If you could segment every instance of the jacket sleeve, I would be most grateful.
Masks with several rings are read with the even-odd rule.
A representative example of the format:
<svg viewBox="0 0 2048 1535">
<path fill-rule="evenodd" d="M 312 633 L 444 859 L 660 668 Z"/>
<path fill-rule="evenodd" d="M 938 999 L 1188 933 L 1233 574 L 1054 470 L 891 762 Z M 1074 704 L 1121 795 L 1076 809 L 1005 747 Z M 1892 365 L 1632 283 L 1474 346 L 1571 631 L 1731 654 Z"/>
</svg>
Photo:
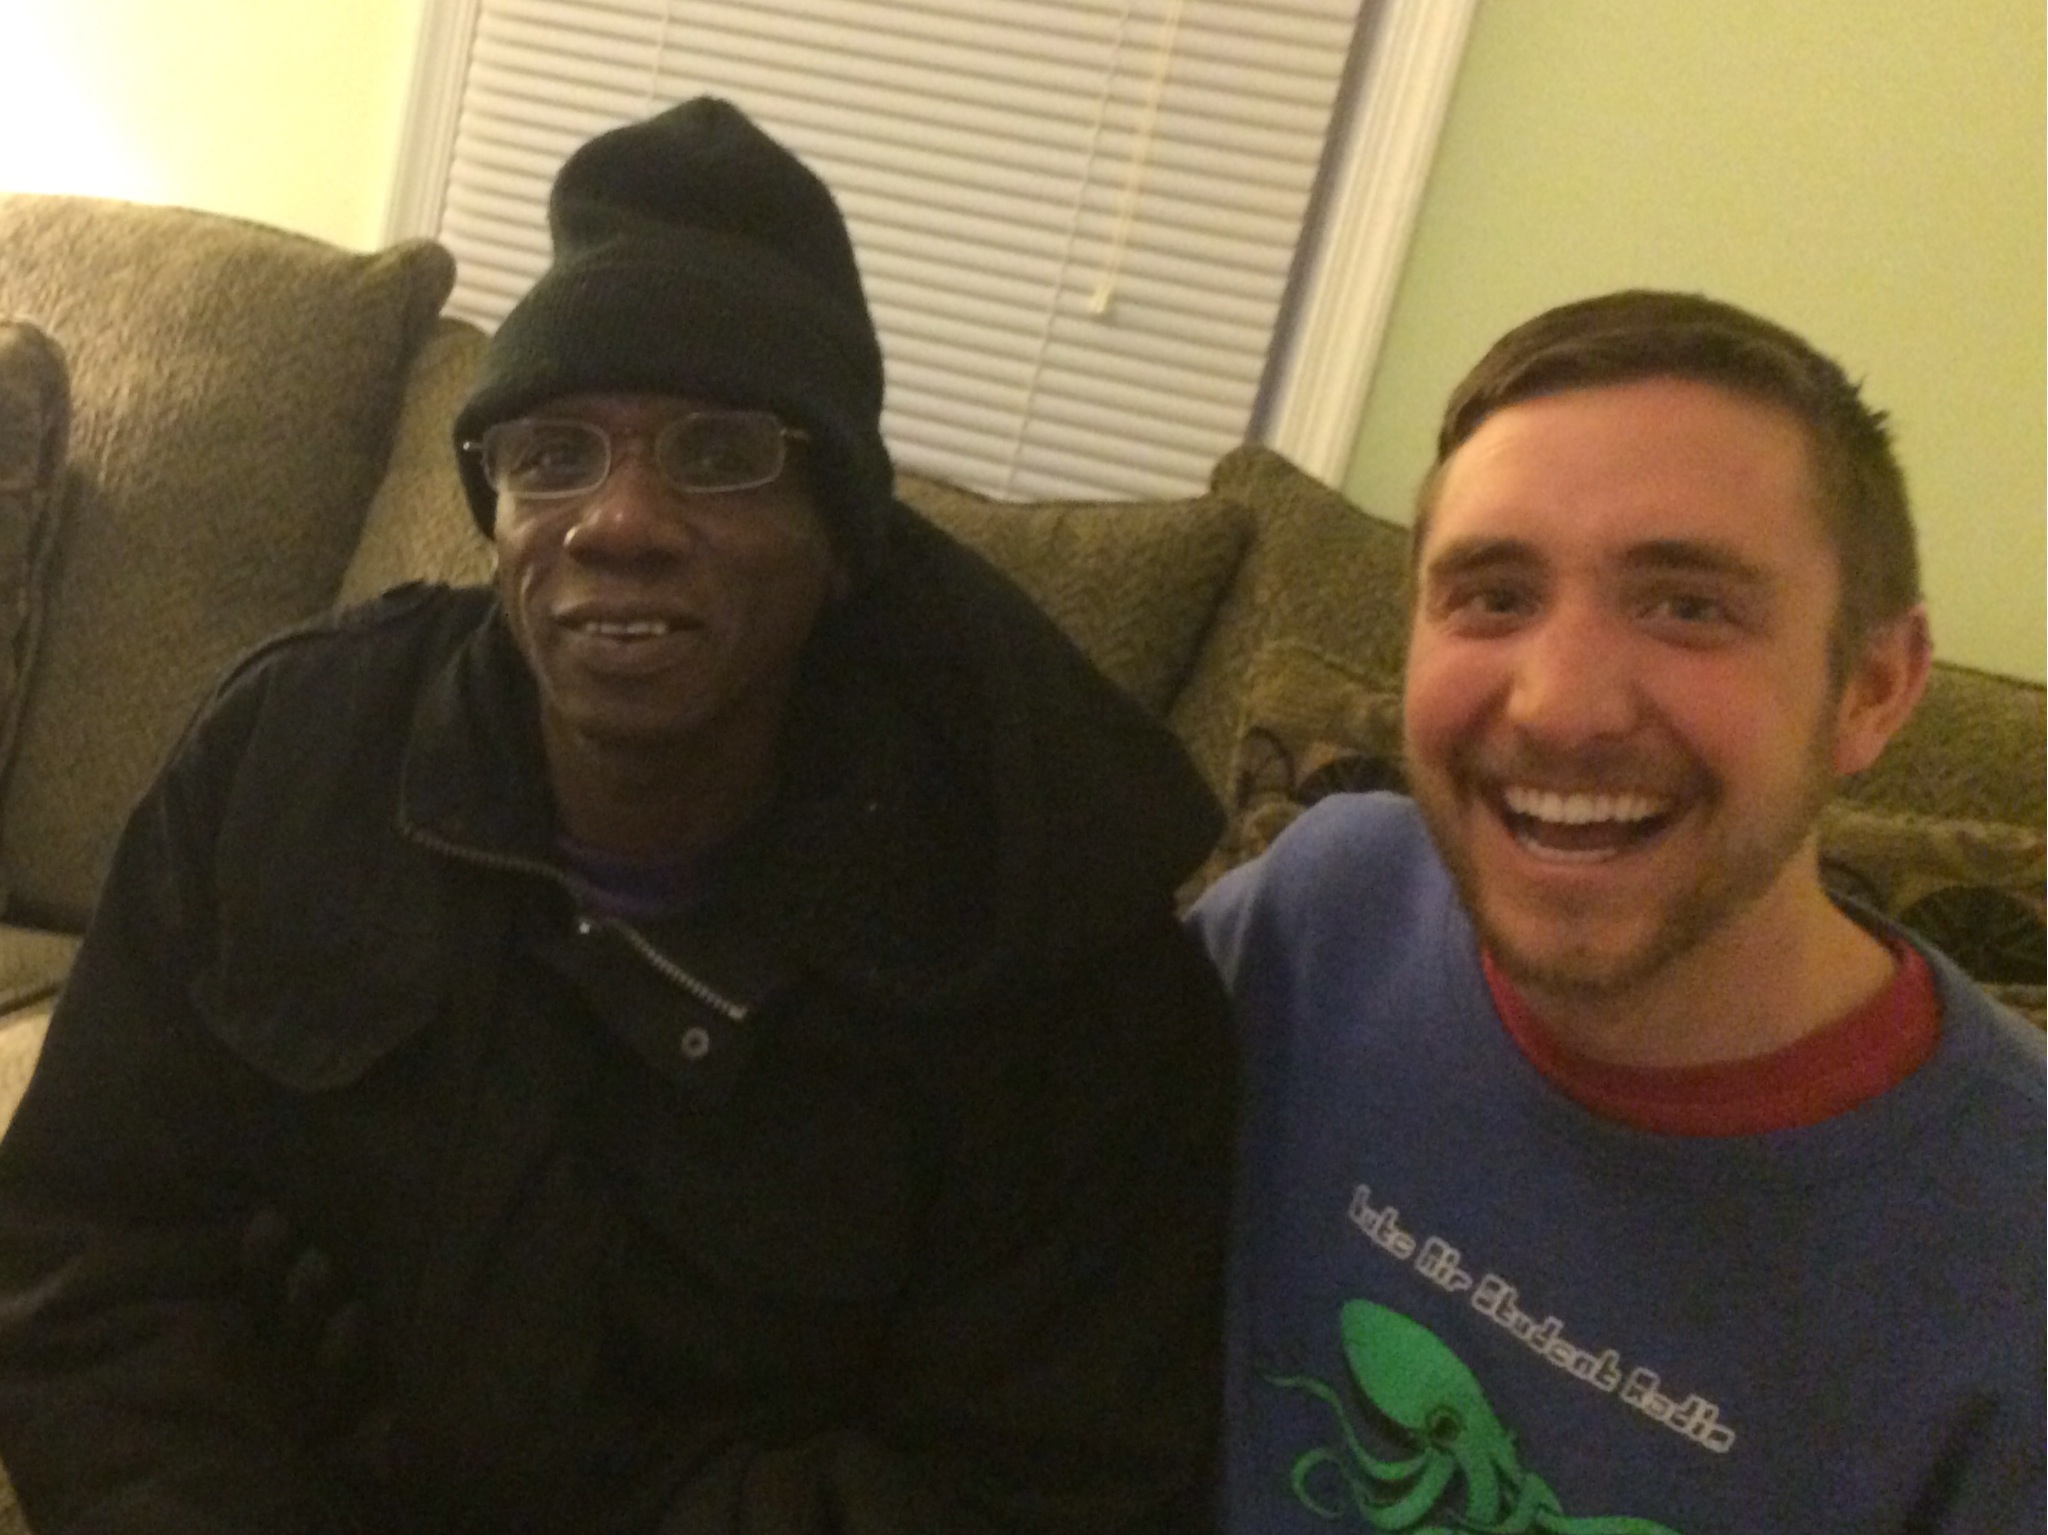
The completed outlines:
<svg viewBox="0 0 2048 1535">
<path fill-rule="evenodd" d="M 197 730 L 129 821 L 95 918 L 56 1010 L 33 1079 L 0 1149 L 0 1454 L 40 1535 L 123 1529 L 205 1532 L 334 1532 L 352 1527 L 320 1494 L 314 1469 L 295 1446 L 290 1406 L 239 1291 L 251 1199 L 235 1068 L 198 1022 L 191 1001 L 194 972 L 207 948 L 210 800 L 231 729 Z"/>
<path fill-rule="evenodd" d="M 1235 1079 L 1226 1001 L 1198 946 L 1162 915 L 1160 927 L 1057 997 L 1035 1001 L 1006 1023 L 1042 1042 L 1036 1058 L 1015 1058 L 945 1095 L 963 1108 L 939 1201 L 927 1225 L 928 1268 L 906 1303 L 866 1421 L 850 1432 L 784 1448 L 737 1447 L 689 1481 L 661 1527 L 664 1535 L 823 1535 L 827 1530 L 855 1535 L 1176 1535 L 1210 1528 L 1221 1394 L 1222 1275 L 1234 1134 Z"/>
</svg>

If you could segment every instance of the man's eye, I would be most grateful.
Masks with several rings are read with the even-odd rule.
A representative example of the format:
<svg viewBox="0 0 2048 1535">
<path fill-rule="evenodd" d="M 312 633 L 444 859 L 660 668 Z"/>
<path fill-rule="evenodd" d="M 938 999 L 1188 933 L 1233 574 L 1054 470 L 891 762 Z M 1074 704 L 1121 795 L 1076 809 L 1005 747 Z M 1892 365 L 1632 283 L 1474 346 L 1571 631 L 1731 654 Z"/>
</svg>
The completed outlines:
<svg viewBox="0 0 2048 1535">
<path fill-rule="evenodd" d="M 1508 614 L 1524 611 L 1530 604 L 1527 594 L 1517 589 L 1505 588 L 1489 588 L 1473 594 L 1467 605 L 1476 610 L 1490 614 Z"/>
<path fill-rule="evenodd" d="M 1656 598 L 1646 607 L 1646 616 L 1653 620 L 1689 626 L 1722 625 L 1734 623 L 1734 615 L 1726 603 L 1717 597 L 1698 593 L 1675 593 Z"/>
<path fill-rule="evenodd" d="M 698 442 L 690 445 L 677 467 L 682 476 L 691 483 L 718 483 L 750 474 L 755 468 L 754 462 L 739 446 L 713 442 Z"/>
<path fill-rule="evenodd" d="M 541 434 L 523 443 L 511 467 L 513 473 L 523 478 L 536 479 L 569 478 L 581 472 L 590 460 L 590 446 L 586 440 L 572 435 Z"/>
<path fill-rule="evenodd" d="M 1754 605 L 1720 592 L 1688 589 L 1645 593 L 1637 605 L 1638 623 L 1646 633 L 1676 645 L 1694 648 L 1713 648 L 1737 642 L 1755 629 L 1758 620 Z"/>
<path fill-rule="evenodd" d="M 1474 628 L 1496 627 L 1514 622 L 1532 612 L 1536 605 L 1536 595 L 1527 587 L 1510 583 L 1485 583 L 1451 587 L 1440 593 L 1432 605 L 1443 620 L 1453 625 Z"/>
</svg>

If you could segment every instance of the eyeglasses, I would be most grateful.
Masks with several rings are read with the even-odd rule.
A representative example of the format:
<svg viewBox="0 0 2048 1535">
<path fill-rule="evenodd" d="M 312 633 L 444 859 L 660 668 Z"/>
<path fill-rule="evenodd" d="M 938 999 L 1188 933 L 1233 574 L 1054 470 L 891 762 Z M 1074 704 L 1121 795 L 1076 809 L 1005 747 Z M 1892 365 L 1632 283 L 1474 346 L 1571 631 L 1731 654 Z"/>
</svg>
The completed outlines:
<svg viewBox="0 0 2048 1535">
<path fill-rule="evenodd" d="M 563 499 L 590 494 L 604 484 L 616 462 L 615 443 L 651 439 L 653 463 L 669 488 L 686 495 L 738 492 L 772 483 L 785 470 L 788 441 L 808 439 L 766 410 L 694 411 L 670 418 L 650 433 L 612 433 L 592 422 L 577 419 L 521 418 L 492 425 L 464 449 L 476 455 L 491 489 L 522 501 Z"/>
</svg>

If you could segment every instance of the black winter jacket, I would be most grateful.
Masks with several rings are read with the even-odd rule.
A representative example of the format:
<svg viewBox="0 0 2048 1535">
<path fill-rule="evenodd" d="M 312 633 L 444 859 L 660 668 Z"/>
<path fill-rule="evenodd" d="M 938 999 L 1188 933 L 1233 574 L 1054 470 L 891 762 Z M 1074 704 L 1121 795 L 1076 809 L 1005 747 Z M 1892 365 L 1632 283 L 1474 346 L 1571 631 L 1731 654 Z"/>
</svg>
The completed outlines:
<svg viewBox="0 0 2048 1535">
<path fill-rule="evenodd" d="M 1216 811 L 1169 736 L 1097 676 L 1004 579 L 947 539 L 911 522 L 892 567 L 824 621 L 807 654 L 778 801 L 720 864 L 712 896 L 690 918 L 638 925 L 586 914 L 555 858 L 531 682 L 486 592 L 414 587 L 264 650 L 223 685 L 132 819 L 28 1093 L 0 1151 L 0 1451 L 38 1532 L 651 1532 L 1172 1531 L 1200 1526 L 1213 1446 L 1232 1071 L 1221 988 L 1171 913 L 1171 890 L 1214 838 Z"/>
</svg>

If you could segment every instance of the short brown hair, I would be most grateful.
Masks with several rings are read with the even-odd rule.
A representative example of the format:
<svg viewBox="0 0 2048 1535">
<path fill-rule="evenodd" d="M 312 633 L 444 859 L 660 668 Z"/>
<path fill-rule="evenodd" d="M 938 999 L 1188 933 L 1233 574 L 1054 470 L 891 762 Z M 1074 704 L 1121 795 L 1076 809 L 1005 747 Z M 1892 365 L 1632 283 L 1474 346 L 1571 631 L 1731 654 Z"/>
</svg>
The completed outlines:
<svg viewBox="0 0 2048 1535">
<path fill-rule="evenodd" d="M 1441 421 L 1435 461 L 1418 494 L 1413 545 L 1418 554 L 1449 458 L 1492 413 L 1523 400 L 1578 389 L 1667 376 L 1695 380 L 1780 407 L 1797 419 L 1806 431 L 1821 495 L 1823 523 L 1840 561 L 1842 598 L 1832 637 L 1839 674 L 1872 630 L 1920 601 L 1918 562 L 1907 493 L 1883 412 L 1870 408 L 1842 368 L 1794 333 L 1739 308 L 1701 295 L 1628 289 L 1552 308 L 1503 335 L 1453 390 Z"/>
</svg>

